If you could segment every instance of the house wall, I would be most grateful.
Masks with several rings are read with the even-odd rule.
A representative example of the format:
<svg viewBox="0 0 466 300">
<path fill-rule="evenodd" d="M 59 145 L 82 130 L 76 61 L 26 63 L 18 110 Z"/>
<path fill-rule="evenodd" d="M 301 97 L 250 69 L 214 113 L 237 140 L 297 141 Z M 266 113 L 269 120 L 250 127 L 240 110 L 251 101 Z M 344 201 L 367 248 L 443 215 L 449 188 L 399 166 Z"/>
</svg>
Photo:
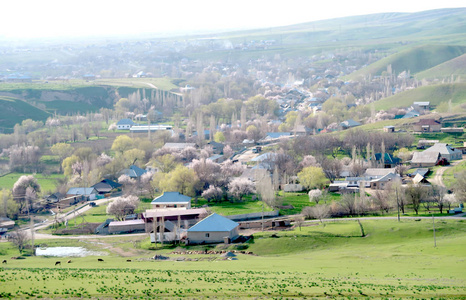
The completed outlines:
<svg viewBox="0 0 466 300">
<path fill-rule="evenodd" d="M 145 231 L 145 223 L 137 224 L 132 224 L 115 226 L 110 223 L 108 232 L 113 234 L 118 233 L 136 231 Z"/>
<path fill-rule="evenodd" d="M 238 227 L 236 227 L 236 228 L 229 232 L 225 231 L 219 232 L 189 232 L 188 230 L 188 239 L 190 244 L 211 243 L 223 243 L 224 241 L 224 237 L 229 237 L 231 241 L 235 239 L 239 236 L 238 231 Z M 209 235 L 208 237 L 205 235 Z"/>
<path fill-rule="evenodd" d="M 125 125 L 117 125 L 117 129 L 121 130 L 130 129 L 131 127 L 131 125 L 127 124 L 123 124 Z"/>
<path fill-rule="evenodd" d="M 413 130 L 416 132 L 440 132 L 441 130 L 441 126 L 440 124 L 436 125 L 427 125 L 430 127 L 426 128 L 420 125 L 414 124 L 413 126 Z"/>
<path fill-rule="evenodd" d="M 411 167 L 414 168 L 430 167 L 432 167 L 436 165 L 436 163 L 411 163 Z"/>
<path fill-rule="evenodd" d="M 176 208 L 189 209 L 191 208 L 191 204 L 189 203 L 152 203 L 152 209 L 157 209 Z"/>
</svg>

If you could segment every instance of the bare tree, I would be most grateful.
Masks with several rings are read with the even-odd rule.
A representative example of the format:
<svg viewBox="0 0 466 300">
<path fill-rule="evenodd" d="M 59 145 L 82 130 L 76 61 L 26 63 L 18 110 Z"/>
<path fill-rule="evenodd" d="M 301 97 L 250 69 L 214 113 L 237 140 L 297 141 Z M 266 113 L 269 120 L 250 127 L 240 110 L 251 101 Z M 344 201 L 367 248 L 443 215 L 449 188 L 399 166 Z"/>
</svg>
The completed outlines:
<svg viewBox="0 0 466 300">
<path fill-rule="evenodd" d="M 295 226 L 298 226 L 301 232 L 301 227 L 303 226 L 304 222 L 304 218 L 302 216 L 298 215 L 297 214 L 294 218 Z"/>
<path fill-rule="evenodd" d="M 26 245 L 28 242 L 29 238 L 27 232 L 18 228 L 17 227 L 9 236 L 9 241 L 18 248 L 19 251 L 21 255 L 22 254 L 24 249 L 25 249 Z"/>
<path fill-rule="evenodd" d="M 305 217 L 317 219 L 323 224 L 323 219 L 327 218 L 330 214 L 330 208 L 328 205 L 322 204 L 318 204 L 318 205 L 311 207 L 304 207 L 302 212 Z"/>
<path fill-rule="evenodd" d="M 422 186 L 413 184 L 408 184 L 405 190 L 406 197 L 409 203 L 411 203 L 416 214 L 417 216 L 421 202 L 425 195 L 425 192 Z"/>
</svg>

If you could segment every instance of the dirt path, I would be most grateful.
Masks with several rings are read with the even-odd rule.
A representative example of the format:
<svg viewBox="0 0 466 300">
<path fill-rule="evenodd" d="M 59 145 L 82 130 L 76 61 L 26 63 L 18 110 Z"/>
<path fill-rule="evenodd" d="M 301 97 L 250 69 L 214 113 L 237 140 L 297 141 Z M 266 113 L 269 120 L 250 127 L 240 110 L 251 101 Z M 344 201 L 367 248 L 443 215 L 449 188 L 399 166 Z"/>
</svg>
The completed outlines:
<svg viewBox="0 0 466 300">
<path fill-rule="evenodd" d="M 435 184 L 439 186 L 445 187 L 445 185 L 443 181 L 443 175 L 445 171 L 449 168 L 453 166 L 455 166 L 465 161 L 464 157 L 463 159 L 452 162 L 449 166 L 440 167 L 436 172 L 432 180 L 431 179 L 431 183 Z"/>
</svg>

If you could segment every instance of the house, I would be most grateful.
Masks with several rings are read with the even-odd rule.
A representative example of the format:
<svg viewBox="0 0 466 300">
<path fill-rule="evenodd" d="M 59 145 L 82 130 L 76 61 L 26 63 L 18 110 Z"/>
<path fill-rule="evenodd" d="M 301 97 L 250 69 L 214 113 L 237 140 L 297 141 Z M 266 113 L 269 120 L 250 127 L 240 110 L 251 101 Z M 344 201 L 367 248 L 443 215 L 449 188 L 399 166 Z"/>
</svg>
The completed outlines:
<svg viewBox="0 0 466 300">
<path fill-rule="evenodd" d="M 54 193 L 46 197 L 45 200 L 50 203 L 55 203 L 59 202 L 63 197 L 64 199 L 64 195 L 60 194 L 62 193 L 57 192 L 55 193 Z"/>
<path fill-rule="evenodd" d="M 434 119 L 422 119 L 415 123 L 413 125 L 413 130 L 416 132 L 440 132 L 441 130 L 441 123 L 438 121 Z"/>
<path fill-rule="evenodd" d="M 420 114 L 417 110 L 413 109 L 409 110 L 405 115 L 399 117 L 395 116 L 395 119 L 404 119 L 418 117 L 420 116 Z"/>
<path fill-rule="evenodd" d="M 196 144 L 194 143 L 165 143 L 163 147 L 164 148 L 169 148 L 180 151 L 183 150 L 188 147 L 196 147 Z"/>
<path fill-rule="evenodd" d="M 118 130 L 128 130 L 134 125 L 136 125 L 136 123 L 131 120 L 126 118 L 127 119 L 122 119 L 118 121 L 116 125 Z"/>
<path fill-rule="evenodd" d="M 462 127 L 443 127 L 445 128 L 441 128 L 441 132 L 446 133 L 455 133 L 462 134 L 464 132 L 464 128 Z"/>
<path fill-rule="evenodd" d="M 97 194 L 98 194 L 95 188 L 91 187 L 75 187 L 69 189 L 66 194 L 66 197 L 73 197 L 78 198 L 78 196 L 80 196 L 82 200 L 94 200 L 97 198 Z"/>
<path fill-rule="evenodd" d="M 285 138 L 289 138 L 293 135 L 292 134 L 291 132 L 268 132 L 264 138 L 260 140 L 262 141 L 260 142 L 266 142 L 279 140 Z"/>
<path fill-rule="evenodd" d="M 386 132 L 394 132 L 395 130 L 395 126 L 394 126 L 388 125 L 390 126 L 384 126 L 383 131 Z"/>
<path fill-rule="evenodd" d="M 92 187 L 95 188 L 98 194 L 105 194 L 109 193 L 113 190 L 115 190 L 122 186 L 120 184 L 109 179 L 105 179 L 93 185 Z"/>
<path fill-rule="evenodd" d="M 207 158 L 207 159 L 212 161 L 216 163 L 223 163 L 221 162 L 225 161 L 225 157 L 223 155 L 219 154 L 216 154 L 212 156 Z"/>
<path fill-rule="evenodd" d="M 384 176 L 380 177 L 381 178 L 374 179 L 370 181 L 370 185 L 371 189 L 385 189 L 389 183 L 397 181 L 397 182 L 401 182 L 401 177 L 397 174 L 393 173 L 389 173 Z"/>
<path fill-rule="evenodd" d="M 430 108 L 430 102 L 428 101 L 424 101 L 426 102 L 413 102 L 413 107 L 419 107 L 421 109 L 425 110 L 429 110 Z"/>
<path fill-rule="evenodd" d="M 380 178 L 388 174 L 393 173 L 395 174 L 396 173 L 396 169 L 394 168 L 368 168 L 363 175 L 366 179 L 370 181 L 370 180 Z"/>
<path fill-rule="evenodd" d="M 293 131 L 294 134 L 298 136 L 306 136 L 311 134 L 311 130 L 304 125 L 297 125 L 295 129 Z"/>
<path fill-rule="evenodd" d="M 383 167 L 386 168 L 393 168 L 400 164 L 401 163 L 401 159 L 394 156 L 388 153 L 384 153 L 384 158 Z M 375 159 L 377 163 L 381 164 L 382 162 L 382 153 L 376 153 L 375 155 Z"/>
<path fill-rule="evenodd" d="M 207 214 L 206 208 L 197 208 L 195 209 L 174 209 L 170 210 L 164 209 L 153 209 L 147 210 L 142 214 L 142 218 L 146 225 L 146 232 L 153 232 L 154 220 L 157 220 L 157 222 L 166 221 L 179 222 L 182 227 L 187 228 L 194 224 L 198 221 L 200 217 Z"/>
<path fill-rule="evenodd" d="M 415 169 L 411 174 L 409 174 L 410 177 L 414 177 L 418 174 L 419 174 L 424 177 L 428 174 L 429 170 L 428 168 L 419 168 Z"/>
<path fill-rule="evenodd" d="M 211 141 L 207 143 L 211 146 L 213 150 L 213 154 L 223 154 L 223 150 L 225 146 L 224 144 L 213 141 Z"/>
<path fill-rule="evenodd" d="M 349 119 L 340 123 L 340 127 L 344 130 L 358 126 L 359 126 L 362 124 L 358 122 L 351 119 Z"/>
<path fill-rule="evenodd" d="M 130 177 L 131 178 L 136 178 L 134 179 L 140 178 L 143 174 L 147 172 L 147 171 L 138 167 L 134 165 L 132 165 L 127 169 L 125 169 L 120 172 L 121 175 L 126 175 Z"/>
<path fill-rule="evenodd" d="M 191 207 L 191 197 L 183 195 L 178 192 L 165 192 L 160 196 L 155 198 L 151 203 L 152 208 L 154 209 L 158 209 L 177 208 L 190 209 Z"/>
<path fill-rule="evenodd" d="M 189 244 L 219 243 L 233 241 L 239 237 L 238 228 L 239 224 L 227 218 L 214 213 L 199 222 L 187 230 L 188 240 Z"/>
<path fill-rule="evenodd" d="M 440 158 L 444 158 L 448 161 L 462 159 L 462 151 L 451 147 L 448 144 L 444 143 L 437 143 L 432 146 L 424 151 L 425 152 L 439 152 L 440 154 Z"/>
<path fill-rule="evenodd" d="M 134 125 L 128 130 L 133 133 L 146 133 L 150 131 L 151 132 L 163 131 L 167 131 L 171 132 L 172 131 L 172 127 L 171 125 L 155 124 L 152 124 L 148 125 Z"/>
<path fill-rule="evenodd" d="M 413 179 L 413 183 L 415 184 L 419 184 L 421 183 L 425 184 L 429 184 L 429 183 L 425 177 L 418 173 L 418 175 L 417 173 Z"/>
<path fill-rule="evenodd" d="M 432 167 L 436 165 L 440 159 L 440 153 L 438 152 L 428 152 L 424 151 L 422 152 L 414 152 L 411 161 L 411 167 L 419 168 Z"/>
</svg>

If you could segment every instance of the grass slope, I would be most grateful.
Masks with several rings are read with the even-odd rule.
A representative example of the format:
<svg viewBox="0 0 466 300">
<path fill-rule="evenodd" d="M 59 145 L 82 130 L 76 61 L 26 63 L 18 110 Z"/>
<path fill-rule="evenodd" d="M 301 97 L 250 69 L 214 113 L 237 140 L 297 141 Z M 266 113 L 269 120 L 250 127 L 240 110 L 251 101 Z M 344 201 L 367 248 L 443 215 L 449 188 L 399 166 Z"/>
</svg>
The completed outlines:
<svg viewBox="0 0 466 300">
<path fill-rule="evenodd" d="M 460 56 L 445 62 L 434 67 L 416 74 L 415 77 L 419 79 L 425 79 L 423 78 L 432 79 L 438 78 L 436 79 L 448 78 L 452 76 L 466 76 L 466 53 Z"/>
<path fill-rule="evenodd" d="M 420 87 L 415 89 L 402 92 L 390 97 L 374 102 L 375 110 L 387 110 L 396 107 L 408 107 L 417 101 L 430 101 L 431 105 L 437 105 L 443 102 L 448 102 L 451 98 L 452 104 L 460 104 L 466 102 L 466 83 L 456 83 L 452 84 L 442 84 Z"/>
<path fill-rule="evenodd" d="M 436 220 L 437 248 L 433 244 L 432 223 L 431 219 L 418 221 L 404 219 L 399 223 L 394 220 L 361 220 L 366 237 L 361 237 L 359 225 L 353 220 L 310 226 L 288 231 L 274 232 L 276 237 L 272 237 L 272 232 L 258 233 L 248 248 L 259 256 L 238 254 L 237 261 L 221 260 L 218 255 L 172 255 L 170 250 L 142 250 L 137 247 L 146 242 L 139 237 L 111 237 L 92 240 L 37 240 L 38 244 L 47 244 L 51 246 L 80 245 L 90 249 L 107 252 L 103 262 L 96 262 L 99 256 L 73 257 L 70 264 L 64 263 L 70 258 L 28 257 L 24 260 L 10 260 L 18 252 L 8 243 L 0 243 L 0 259 L 7 259 L 8 263 L 0 268 L 0 280 L 3 284 L 0 296 L 19 298 L 33 297 L 58 298 L 115 298 L 141 297 L 146 298 L 253 298 L 315 298 L 319 297 L 336 298 L 370 297 L 377 298 L 437 298 L 462 299 L 466 296 L 464 262 L 466 255 L 461 249 L 466 248 L 466 228 L 464 220 Z M 172 258 L 190 258 L 190 261 L 155 261 L 147 258 L 156 254 L 168 255 Z M 133 257 L 121 257 L 115 247 L 133 253 Z M 55 266 L 55 261 L 62 261 L 62 266 Z M 208 246 L 196 246 L 200 249 Z"/>
<path fill-rule="evenodd" d="M 6 133 L 12 132 L 14 125 L 21 122 L 26 119 L 31 119 L 37 121 L 45 121 L 50 115 L 46 112 L 24 101 L 10 97 L 0 96 L 0 130 L 2 130 Z"/>
<path fill-rule="evenodd" d="M 61 174 L 54 174 L 46 176 L 42 174 L 35 174 L 34 176 L 37 180 L 40 186 L 43 193 L 54 191 L 56 187 L 56 180 L 65 176 Z M 20 176 L 25 175 L 32 175 L 25 173 L 10 173 L 0 177 L 0 189 L 12 189 L 14 184 L 19 178 Z"/>
<path fill-rule="evenodd" d="M 387 70 L 387 66 L 391 65 L 393 72 L 396 74 L 409 70 L 411 74 L 415 74 L 433 67 L 462 55 L 466 52 L 466 47 L 462 46 L 438 45 L 422 45 L 402 51 L 398 53 L 391 55 L 355 72 L 348 77 L 351 78 L 358 78 L 362 76 L 375 75 L 380 75 Z"/>
</svg>

